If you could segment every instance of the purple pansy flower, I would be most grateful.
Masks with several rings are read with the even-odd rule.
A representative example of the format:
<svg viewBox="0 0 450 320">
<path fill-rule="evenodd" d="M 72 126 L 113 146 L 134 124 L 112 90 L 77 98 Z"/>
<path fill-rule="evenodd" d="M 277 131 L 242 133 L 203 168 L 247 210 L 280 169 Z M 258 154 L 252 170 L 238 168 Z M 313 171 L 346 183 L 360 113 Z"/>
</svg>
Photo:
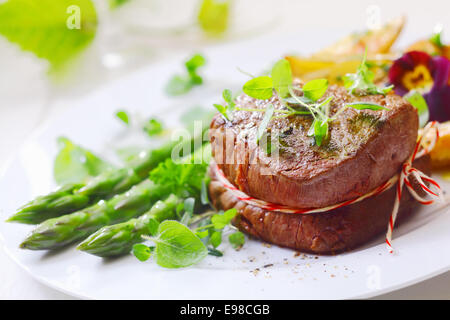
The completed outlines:
<svg viewBox="0 0 450 320">
<path fill-rule="evenodd" d="M 430 120 L 435 120 L 441 122 L 450 120 L 450 60 L 442 56 L 431 56 L 425 52 L 417 51 L 406 52 L 401 58 L 395 60 L 389 71 L 389 80 L 395 87 L 395 92 L 402 96 L 413 89 L 417 90 L 422 93 L 428 105 L 429 110 Z"/>
</svg>

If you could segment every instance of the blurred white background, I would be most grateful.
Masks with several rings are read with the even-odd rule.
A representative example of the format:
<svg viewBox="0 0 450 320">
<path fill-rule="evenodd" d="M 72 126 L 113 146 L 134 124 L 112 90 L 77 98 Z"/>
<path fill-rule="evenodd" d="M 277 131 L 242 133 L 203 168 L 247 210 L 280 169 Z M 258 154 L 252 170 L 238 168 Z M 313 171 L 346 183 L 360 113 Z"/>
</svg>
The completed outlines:
<svg viewBox="0 0 450 320">
<path fill-rule="evenodd" d="M 94 40 L 63 80 L 55 82 L 47 76 L 48 63 L 35 57 L 32 53 L 24 52 L 0 36 L 0 168 L 4 167 L 8 158 L 33 130 L 48 117 L 63 111 L 64 102 L 87 93 L 144 65 L 154 63 L 183 52 L 190 53 L 218 42 L 231 42 L 265 34 L 294 33 L 298 31 L 307 32 L 338 30 L 343 35 L 366 27 L 369 15 L 378 14 L 382 22 L 400 15 L 407 16 L 407 23 L 403 35 L 407 34 L 411 38 L 427 37 L 438 22 L 443 25 L 445 41 L 450 37 L 450 2 L 441 0 L 416 1 L 368 0 L 353 1 L 349 0 L 334 1 L 316 0 L 312 1 L 278 0 L 235 0 L 232 4 L 230 27 L 226 36 L 220 39 L 204 38 L 198 30 L 190 27 L 195 21 L 200 0 L 131 0 L 126 5 L 113 11 L 109 10 L 105 0 L 96 0 L 99 17 L 99 26 Z M 12 262 L 0 248 L 0 298 L 33 299 L 64 299 L 69 297 L 39 284 Z M 448 273 L 379 298 L 437 298 L 450 299 L 450 274 Z M 307 43 L 292 43 L 292 51 L 301 52 L 307 49 Z"/>
</svg>

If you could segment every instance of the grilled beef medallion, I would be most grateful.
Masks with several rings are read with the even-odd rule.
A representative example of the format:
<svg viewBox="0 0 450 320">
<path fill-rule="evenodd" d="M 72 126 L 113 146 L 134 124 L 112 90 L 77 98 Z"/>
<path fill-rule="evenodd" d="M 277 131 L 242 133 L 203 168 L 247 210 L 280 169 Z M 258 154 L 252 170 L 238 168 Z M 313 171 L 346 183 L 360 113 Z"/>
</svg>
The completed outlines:
<svg viewBox="0 0 450 320">
<path fill-rule="evenodd" d="M 333 85 L 327 91 L 320 102 L 331 96 L 335 97 L 330 104 L 330 117 L 350 102 L 372 102 L 390 109 L 382 111 L 345 109 L 330 123 L 328 136 L 319 147 L 315 142 L 314 137 L 308 134 L 312 123 L 312 117 L 307 115 L 272 119 L 267 126 L 265 147 L 258 145 L 256 139 L 258 127 L 264 116 L 264 112 L 246 111 L 234 111 L 232 121 L 227 121 L 219 113 L 213 118 L 210 129 L 210 137 L 214 159 L 230 182 L 247 194 L 259 199 L 296 208 L 321 208 L 358 197 L 374 189 L 399 172 L 402 164 L 411 154 L 416 143 L 418 128 L 418 118 L 416 110 L 407 101 L 392 93 L 385 96 L 377 95 L 359 97 L 349 94 L 345 88 Z M 270 102 L 277 109 L 285 108 L 275 94 L 270 100 L 256 100 L 244 94 L 236 98 L 236 106 L 240 108 L 253 109 L 265 109 Z M 293 219 L 281 214 L 277 219 Z"/>
<path fill-rule="evenodd" d="M 237 208 L 238 214 L 232 222 L 243 232 L 260 239 L 283 247 L 287 247 L 304 252 L 310 252 L 318 254 L 333 254 L 352 249 L 370 240 L 376 236 L 386 231 L 396 195 L 396 188 L 392 187 L 380 194 L 356 203 L 327 212 L 307 214 L 306 215 L 269 211 L 248 204 L 239 200 L 217 180 L 214 170 L 210 170 L 212 179 L 209 185 L 210 198 L 213 205 L 216 209 L 227 210 L 231 208 Z M 419 203 L 404 189 L 402 195 L 397 223 L 401 223 Z M 413 166 L 427 174 L 430 174 L 430 165 L 429 156 L 425 156 L 416 160 Z M 423 192 L 417 187 L 417 183 L 412 182 L 417 193 L 423 196 Z"/>
</svg>

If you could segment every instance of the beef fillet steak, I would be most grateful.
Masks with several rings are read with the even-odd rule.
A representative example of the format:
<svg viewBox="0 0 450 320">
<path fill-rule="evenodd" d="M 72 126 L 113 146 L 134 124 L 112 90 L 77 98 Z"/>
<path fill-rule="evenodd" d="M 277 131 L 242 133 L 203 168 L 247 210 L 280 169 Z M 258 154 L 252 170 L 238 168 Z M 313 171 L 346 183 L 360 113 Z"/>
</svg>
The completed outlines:
<svg viewBox="0 0 450 320">
<path fill-rule="evenodd" d="M 327 212 L 302 215 L 269 211 L 248 204 L 238 199 L 218 181 L 212 169 L 213 163 L 210 168 L 211 182 L 209 186 L 210 199 L 214 207 L 219 210 L 227 210 L 231 208 L 236 208 L 238 213 L 233 222 L 243 232 L 267 242 L 305 252 L 310 252 L 320 254 L 332 254 L 352 249 L 368 241 L 381 233 L 386 232 L 389 219 L 394 203 L 396 192 L 395 186 L 376 196 L 371 197 L 359 202 Z M 419 203 L 404 188 L 399 209 L 397 223 L 403 221 Z M 430 172 L 430 157 L 426 156 L 414 161 L 414 167 L 429 175 Z M 412 182 L 418 194 L 423 195 L 417 188 L 417 184 Z"/>
<path fill-rule="evenodd" d="M 330 117 L 347 103 L 364 101 L 376 103 L 390 109 L 380 111 L 347 109 L 342 112 L 329 125 L 329 136 L 319 147 L 314 142 L 314 137 L 307 135 L 313 120 L 311 116 L 293 116 L 286 118 L 272 119 L 267 128 L 268 133 L 279 141 L 277 148 L 279 156 L 275 156 L 256 144 L 257 131 L 264 112 L 234 111 L 232 122 L 227 122 L 220 113 L 214 117 L 210 127 L 210 138 L 214 158 L 230 182 L 247 194 L 259 199 L 298 208 L 315 208 L 324 207 L 358 197 L 374 189 L 386 181 L 399 171 L 402 163 L 411 155 L 417 139 L 418 119 L 416 109 L 399 96 L 391 93 L 386 96 L 378 95 L 358 97 L 349 94 L 345 88 L 333 85 L 329 87 L 322 100 L 334 95 L 331 103 Z M 277 109 L 284 108 L 276 95 L 269 100 L 256 100 L 244 94 L 235 99 L 238 108 L 265 109 L 269 102 Z M 281 215 L 275 219 L 288 219 Z"/>
</svg>

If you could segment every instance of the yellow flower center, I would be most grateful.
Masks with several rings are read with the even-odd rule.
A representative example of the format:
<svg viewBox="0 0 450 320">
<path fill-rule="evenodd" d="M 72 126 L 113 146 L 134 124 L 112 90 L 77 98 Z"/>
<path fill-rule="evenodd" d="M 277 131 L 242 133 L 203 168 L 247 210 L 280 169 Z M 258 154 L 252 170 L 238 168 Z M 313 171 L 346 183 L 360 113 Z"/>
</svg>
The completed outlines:
<svg viewBox="0 0 450 320">
<path fill-rule="evenodd" d="M 403 77 L 402 82 L 405 88 L 409 90 L 414 89 L 427 89 L 431 88 L 433 84 L 433 80 L 429 71 L 424 65 L 417 65 L 413 71 L 406 72 Z"/>
</svg>

